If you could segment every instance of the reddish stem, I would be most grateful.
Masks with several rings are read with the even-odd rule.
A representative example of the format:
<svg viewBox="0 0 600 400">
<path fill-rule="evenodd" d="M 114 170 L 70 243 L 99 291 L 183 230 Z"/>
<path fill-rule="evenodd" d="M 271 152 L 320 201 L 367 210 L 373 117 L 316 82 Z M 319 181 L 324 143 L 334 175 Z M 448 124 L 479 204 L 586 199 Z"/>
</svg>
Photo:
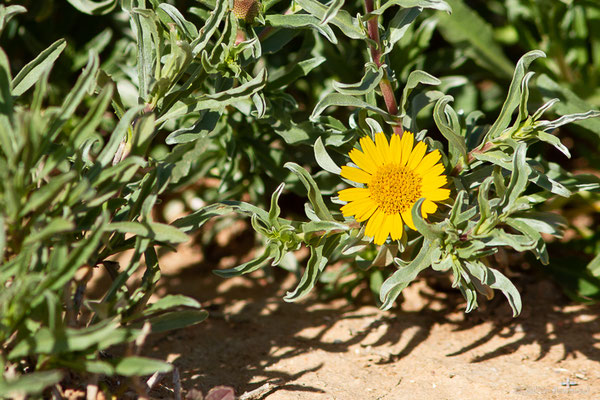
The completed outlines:
<svg viewBox="0 0 600 400">
<path fill-rule="evenodd" d="M 378 15 L 370 18 L 367 22 L 368 33 L 369 37 L 376 45 L 370 44 L 370 50 L 371 56 L 378 68 L 382 67 L 381 57 L 382 59 L 378 22 Z M 398 115 L 398 107 L 393 88 L 386 74 L 384 72 L 384 76 L 379 84 L 388 112 L 393 116 Z M 374 5 L 373 0 L 365 0 L 365 9 L 366 13 L 371 13 L 374 9 Z M 403 130 L 400 125 L 393 125 L 394 133 L 402 137 Z"/>
</svg>

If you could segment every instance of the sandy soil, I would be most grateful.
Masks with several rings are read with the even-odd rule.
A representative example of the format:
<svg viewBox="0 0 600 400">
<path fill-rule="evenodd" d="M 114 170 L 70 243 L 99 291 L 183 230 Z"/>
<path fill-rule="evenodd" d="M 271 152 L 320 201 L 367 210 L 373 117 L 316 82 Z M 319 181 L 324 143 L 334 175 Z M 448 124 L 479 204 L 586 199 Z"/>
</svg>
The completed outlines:
<svg viewBox="0 0 600 400">
<path fill-rule="evenodd" d="M 238 396 L 256 390 L 262 394 L 247 398 L 274 400 L 301 399 L 386 399 L 600 399 L 600 307 L 576 305 L 569 302 L 552 282 L 525 277 L 517 280 L 523 296 L 524 310 L 520 317 L 513 319 L 504 298 L 500 295 L 470 314 L 463 314 L 464 304 L 460 293 L 434 291 L 422 280 L 406 289 L 403 302 L 391 311 L 383 312 L 362 297 L 351 304 L 344 300 L 322 301 L 313 296 L 299 303 L 285 303 L 281 296 L 294 285 L 294 278 L 268 279 L 261 275 L 223 280 L 209 272 L 215 266 L 199 254 L 198 247 L 188 247 L 162 258 L 163 280 L 157 294 L 180 293 L 196 297 L 210 312 L 209 320 L 178 332 L 148 338 L 145 355 L 166 358 L 178 367 L 185 397 L 193 388 L 205 392 L 218 385 L 232 386 Z M 153 393 L 157 397 L 169 397 L 170 378 L 166 377 Z M 225 259 L 226 263 L 235 264 L 241 260 Z"/>
</svg>

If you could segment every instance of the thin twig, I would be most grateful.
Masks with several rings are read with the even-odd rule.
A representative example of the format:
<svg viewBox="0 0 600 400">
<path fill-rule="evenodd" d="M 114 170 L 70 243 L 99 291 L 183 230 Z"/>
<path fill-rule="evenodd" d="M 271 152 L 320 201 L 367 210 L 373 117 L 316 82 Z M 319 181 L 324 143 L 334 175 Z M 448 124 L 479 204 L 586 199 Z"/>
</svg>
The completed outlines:
<svg viewBox="0 0 600 400">
<path fill-rule="evenodd" d="M 160 381 L 165 374 L 166 373 L 156 372 L 146 381 L 147 389 L 147 393 Z"/>
<path fill-rule="evenodd" d="M 182 400 L 180 375 L 178 369 L 179 368 L 174 367 L 173 372 L 173 373 L 174 395 L 176 400 Z"/>
<path fill-rule="evenodd" d="M 369 45 L 372 59 L 379 69 L 383 64 L 381 60 L 382 56 L 378 22 L 379 16 L 372 16 L 367 22 L 367 28 L 369 37 L 376 45 L 371 44 Z M 388 112 L 393 116 L 398 115 L 398 107 L 393 88 L 386 72 L 384 70 L 384 75 L 379 84 Z M 374 11 L 374 4 L 373 0 L 365 0 L 365 10 L 367 14 Z M 399 125 L 393 125 L 394 133 L 399 135 L 401 137 L 403 133 L 403 128 Z"/>
<path fill-rule="evenodd" d="M 243 394 L 238 397 L 238 400 L 252 400 L 256 399 L 273 390 L 280 386 L 282 384 L 275 384 L 271 382 L 268 382 L 258 388 Z"/>
</svg>

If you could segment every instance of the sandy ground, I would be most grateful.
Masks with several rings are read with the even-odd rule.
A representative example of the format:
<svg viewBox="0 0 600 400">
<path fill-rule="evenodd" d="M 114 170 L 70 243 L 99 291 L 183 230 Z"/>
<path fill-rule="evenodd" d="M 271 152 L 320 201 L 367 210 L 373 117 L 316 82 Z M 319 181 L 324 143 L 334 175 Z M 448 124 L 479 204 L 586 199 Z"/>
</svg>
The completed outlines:
<svg viewBox="0 0 600 400">
<path fill-rule="evenodd" d="M 249 398 L 273 400 L 302 399 L 386 399 L 600 399 L 600 312 L 600 307 L 576 305 L 569 302 L 552 282 L 523 277 L 518 282 L 523 296 L 524 308 L 521 316 L 513 319 L 504 299 L 501 295 L 470 314 L 463 314 L 464 304 L 460 293 L 434 291 L 422 280 L 406 289 L 403 302 L 390 311 L 382 312 L 367 298 L 350 303 L 344 299 L 325 301 L 312 297 L 298 303 L 285 303 L 281 296 L 294 285 L 294 277 L 267 279 L 262 275 L 225 280 L 210 273 L 213 266 L 199 255 L 197 248 L 189 247 L 162 258 L 163 280 L 157 294 L 180 293 L 195 297 L 210 311 L 209 319 L 198 325 L 176 332 L 148 338 L 144 355 L 168 359 L 176 365 L 180 373 L 184 396 L 194 389 L 205 392 L 218 385 L 232 386 L 238 396 L 256 390 L 262 393 Z M 166 377 L 153 393 L 157 397 L 169 397 L 170 378 Z M 240 260 L 226 260 L 234 264 Z"/>
</svg>

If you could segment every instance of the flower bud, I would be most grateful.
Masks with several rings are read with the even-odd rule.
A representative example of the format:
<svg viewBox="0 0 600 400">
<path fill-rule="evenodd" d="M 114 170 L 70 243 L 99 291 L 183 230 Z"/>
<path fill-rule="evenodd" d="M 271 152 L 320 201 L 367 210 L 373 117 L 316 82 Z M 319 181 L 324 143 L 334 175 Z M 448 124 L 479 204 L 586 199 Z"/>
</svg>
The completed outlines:
<svg viewBox="0 0 600 400">
<path fill-rule="evenodd" d="M 236 17 L 243 20 L 248 23 L 252 23 L 259 12 L 259 0 L 234 0 L 233 12 Z"/>
</svg>

